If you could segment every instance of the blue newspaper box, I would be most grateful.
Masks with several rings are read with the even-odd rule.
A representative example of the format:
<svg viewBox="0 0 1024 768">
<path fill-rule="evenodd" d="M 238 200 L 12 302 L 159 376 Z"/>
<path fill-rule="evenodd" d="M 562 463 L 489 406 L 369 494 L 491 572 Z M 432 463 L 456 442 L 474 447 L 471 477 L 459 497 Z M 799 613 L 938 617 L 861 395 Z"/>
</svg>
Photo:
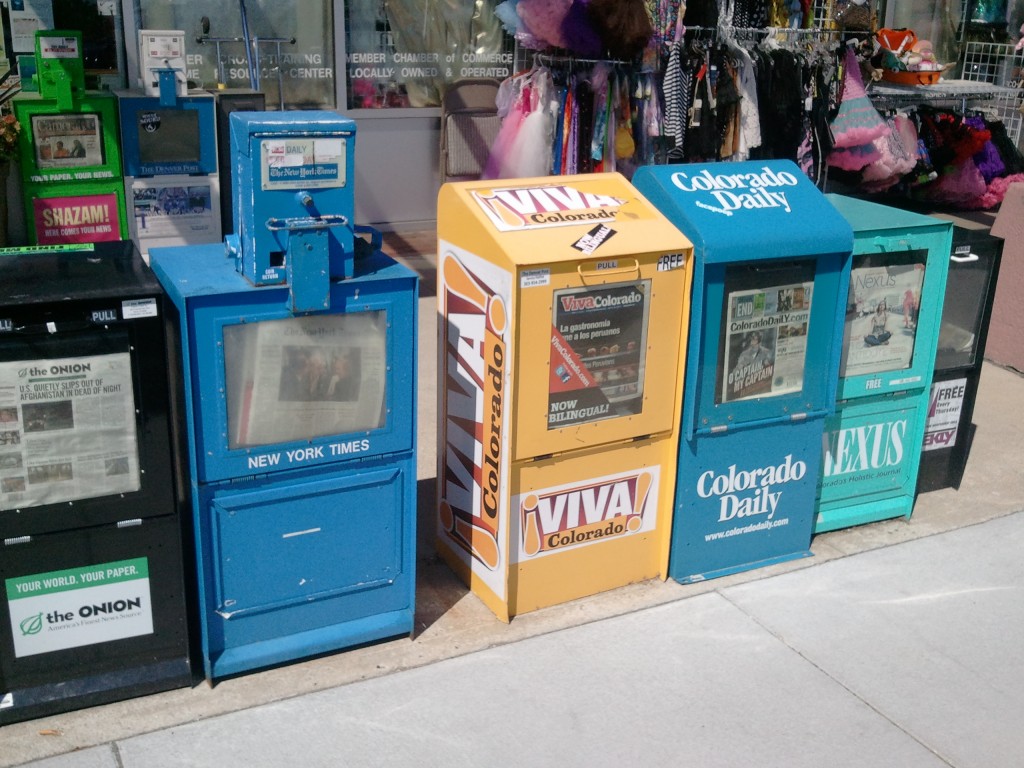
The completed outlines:
<svg viewBox="0 0 1024 768">
<path fill-rule="evenodd" d="M 333 138 L 327 152 L 328 174 L 313 174 L 308 188 L 296 174 L 292 196 L 305 201 L 310 215 L 281 223 L 274 239 L 286 284 L 255 285 L 243 266 L 268 257 L 213 244 L 152 249 L 151 266 L 168 293 L 178 346 L 179 405 L 185 427 L 178 443 L 191 469 L 191 500 L 195 532 L 201 644 L 206 678 L 212 679 L 412 632 L 415 571 L 415 388 L 417 275 L 380 252 L 377 233 L 369 242 L 347 230 L 354 249 L 338 261 L 325 233 L 342 219 L 351 222 L 351 187 L 336 195 L 352 166 L 339 161 Z M 290 126 L 277 117 L 270 142 L 276 148 L 292 133 L 299 160 L 306 149 L 314 162 L 317 124 L 298 113 Z M 240 154 L 257 163 L 243 178 L 267 178 L 269 153 L 256 136 L 247 136 Z M 249 213 L 266 209 L 268 189 L 235 188 L 250 198 Z M 243 226 L 251 236 L 270 222 L 250 216 Z M 283 195 L 283 181 L 268 194 Z M 241 126 L 260 124 L 251 114 Z M 329 267 L 336 261 L 348 278 Z"/>
<path fill-rule="evenodd" d="M 728 164 L 643 167 L 634 175 L 633 184 L 693 241 L 695 260 L 691 322 L 669 573 L 676 581 L 691 582 L 809 555 L 824 422 L 834 406 L 842 329 L 842 297 L 846 296 L 853 236 L 851 228 L 796 166 L 787 160 Z"/>
<path fill-rule="evenodd" d="M 827 421 L 823 444 L 816 533 L 891 518 L 911 515 L 928 412 L 952 242 L 952 222 L 844 196 L 828 195 L 827 199 L 852 226 L 855 240 L 845 315 L 837 408 Z"/>
</svg>

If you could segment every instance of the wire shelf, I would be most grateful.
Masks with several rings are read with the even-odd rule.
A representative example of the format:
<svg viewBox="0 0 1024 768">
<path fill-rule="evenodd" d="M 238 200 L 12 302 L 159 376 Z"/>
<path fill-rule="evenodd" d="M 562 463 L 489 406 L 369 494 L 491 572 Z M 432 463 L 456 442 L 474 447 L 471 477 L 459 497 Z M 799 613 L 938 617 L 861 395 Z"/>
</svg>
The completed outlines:
<svg viewBox="0 0 1024 768">
<path fill-rule="evenodd" d="M 1020 110 L 1024 102 L 1024 51 L 1014 50 L 1013 44 L 981 42 L 964 42 L 961 78 L 966 81 L 991 84 L 998 87 L 989 107 L 1004 124 L 1009 137 L 1020 147 L 1023 116 Z"/>
</svg>

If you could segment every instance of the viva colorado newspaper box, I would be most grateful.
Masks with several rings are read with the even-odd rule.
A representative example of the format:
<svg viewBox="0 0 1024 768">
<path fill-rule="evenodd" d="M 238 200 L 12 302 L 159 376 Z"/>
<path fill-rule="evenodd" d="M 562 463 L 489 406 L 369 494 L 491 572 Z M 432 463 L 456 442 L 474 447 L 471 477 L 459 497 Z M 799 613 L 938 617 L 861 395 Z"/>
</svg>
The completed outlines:
<svg viewBox="0 0 1024 768">
<path fill-rule="evenodd" d="M 411 632 L 414 603 L 416 275 L 380 252 L 377 232 L 368 244 L 352 225 L 355 123 L 330 111 L 238 112 L 231 114 L 235 232 L 225 244 L 152 248 L 150 260 L 172 303 L 179 334 L 196 550 L 200 629 L 205 676 L 212 679 Z"/>
<path fill-rule="evenodd" d="M 619 174 L 446 184 L 442 187 L 438 206 L 439 402 L 438 509 L 437 545 L 440 553 L 502 621 L 514 615 L 649 578 L 665 577 L 693 246 Z"/>
<path fill-rule="evenodd" d="M 678 581 L 690 582 L 809 555 L 824 419 L 834 406 L 842 328 L 842 302 L 848 282 L 853 236 L 851 228 L 793 162 L 775 161 L 640 168 L 633 183 L 693 241 L 695 268 L 691 326 L 669 575 Z"/>
</svg>

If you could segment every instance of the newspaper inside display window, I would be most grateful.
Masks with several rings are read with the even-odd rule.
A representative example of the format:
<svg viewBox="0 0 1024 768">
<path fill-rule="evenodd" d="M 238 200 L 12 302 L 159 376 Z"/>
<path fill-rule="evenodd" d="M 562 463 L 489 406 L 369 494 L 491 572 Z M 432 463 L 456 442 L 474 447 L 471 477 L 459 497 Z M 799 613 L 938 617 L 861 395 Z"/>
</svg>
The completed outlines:
<svg viewBox="0 0 1024 768">
<path fill-rule="evenodd" d="M 310 316 L 224 326 L 224 350 L 230 450 L 377 429 L 384 425 L 387 325 L 386 312 L 381 310 L 349 314 Z"/>
<path fill-rule="evenodd" d="M 137 429 L 130 354 L 126 352 L 68 357 L 30 358 L 0 361 L 0 509 L 8 510 L 137 491 L 141 488 Z"/>
<path fill-rule="evenodd" d="M 650 279 L 595 287 L 573 288 L 555 291 L 549 381 L 548 430 L 642 413 L 651 289 Z"/>
<path fill-rule="evenodd" d="M 854 257 L 847 305 L 840 373 L 842 377 L 872 374 L 909 368 L 912 364 L 927 252 L 923 250 L 914 250 L 899 254 L 864 254 Z"/>
<path fill-rule="evenodd" d="M 31 115 L 31 125 L 38 169 L 46 169 L 84 167 L 102 165 L 104 161 L 102 123 L 100 114 L 81 113 L 52 115 Z"/>
<path fill-rule="evenodd" d="M 720 338 L 715 397 L 716 405 L 754 398 L 771 397 L 802 391 L 806 362 L 808 332 L 814 281 L 814 263 L 811 259 L 764 265 L 732 265 L 726 271 L 723 316 Z"/>
</svg>

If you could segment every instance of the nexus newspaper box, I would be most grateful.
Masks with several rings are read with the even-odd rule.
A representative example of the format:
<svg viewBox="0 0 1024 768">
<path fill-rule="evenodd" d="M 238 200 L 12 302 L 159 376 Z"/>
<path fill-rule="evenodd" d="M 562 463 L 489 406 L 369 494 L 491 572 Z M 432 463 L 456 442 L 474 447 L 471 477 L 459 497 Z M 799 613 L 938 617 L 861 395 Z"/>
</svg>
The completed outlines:
<svg viewBox="0 0 1024 768">
<path fill-rule="evenodd" d="M 952 239 L 952 222 L 835 194 L 826 197 L 850 223 L 856 236 L 846 305 L 837 411 L 828 419 L 823 439 L 818 511 L 815 530 L 819 532 L 901 516 L 911 516 L 926 422 Z"/>
<path fill-rule="evenodd" d="M 165 332 L 161 288 L 130 242 L 2 249 L 0 259 L 0 588 L 0 725 L 192 684 L 183 549 L 187 531 L 176 491 L 182 477 L 172 459 Z"/>
<path fill-rule="evenodd" d="M 841 296 L 845 296 L 853 238 L 851 229 L 794 163 L 786 161 L 639 168 L 633 181 L 694 243 L 694 280 L 691 326 L 669 573 L 680 582 L 691 582 L 809 555 L 824 420 L 834 407 L 842 324 Z"/>
<path fill-rule="evenodd" d="M 236 164 L 254 163 L 233 186 L 251 202 L 241 213 L 242 243 L 153 248 L 150 257 L 155 272 L 166 287 L 178 331 L 182 411 L 191 484 L 192 512 L 195 526 L 201 644 L 206 678 L 215 679 L 413 631 L 415 564 L 415 405 L 417 276 L 379 251 L 379 236 L 354 238 L 355 250 L 336 252 L 338 241 L 353 242 L 350 166 L 339 157 L 340 143 L 331 137 L 322 148 L 316 135 L 332 126 L 354 140 L 354 122 L 332 113 L 292 112 L 267 116 L 234 112 Z M 272 284 L 256 285 L 250 278 L 252 262 L 268 263 L 269 253 L 247 250 L 272 225 L 277 275 Z M 285 144 L 293 154 L 290 195 L 283 177 L 260 187 Z M 272 208 L 284 213 L 305 211 L 307 215 L 268 222 Z M 344 237 L 327 236 L 328 228 L 345 227 Z M 294 207 L 274 206 L 273 197 L 283 198 Z"/>
<path fill-rule="evenodd" d="M 500 619 L 649 578 L 665 577 L 691 270 L 691 244 L 619 174 L 445 184 L 440 192 L 438 213 L 439 357 L 438 550 Z"/>
</svg>

